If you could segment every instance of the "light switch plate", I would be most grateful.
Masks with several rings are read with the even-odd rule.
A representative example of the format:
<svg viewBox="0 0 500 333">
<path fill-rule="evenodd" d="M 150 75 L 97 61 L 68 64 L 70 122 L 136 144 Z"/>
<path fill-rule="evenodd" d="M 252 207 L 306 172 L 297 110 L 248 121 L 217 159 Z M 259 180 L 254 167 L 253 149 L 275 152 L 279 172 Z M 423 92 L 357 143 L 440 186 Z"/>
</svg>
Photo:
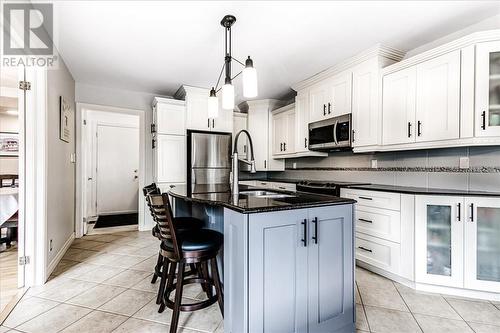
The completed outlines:
<svg viewBox="0 0 500 333">
<path fill-rule="evenodd" d="M 378 168 L 378 161 L 376 159 L 372 159 L 371 162 L 371 168 L 376 168 L 374 169 Z"/>
<path fill-rule="evenodd" d="M 460 157 L 459 161 L 459 165 L 461 169 L 468 169 L 470 166 L 470 161 L 469 157 Z"/>
</svg>

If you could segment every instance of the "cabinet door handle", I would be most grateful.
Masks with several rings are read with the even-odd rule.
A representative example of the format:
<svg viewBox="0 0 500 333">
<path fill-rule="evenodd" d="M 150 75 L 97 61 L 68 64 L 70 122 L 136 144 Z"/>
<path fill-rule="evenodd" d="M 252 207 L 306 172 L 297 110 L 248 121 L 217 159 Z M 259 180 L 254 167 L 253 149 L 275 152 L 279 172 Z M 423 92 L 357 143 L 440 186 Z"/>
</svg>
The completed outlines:
<svg viewBox="0 0 500 333">
<path fill-rule="evenodd" d="M 267 167 L 267 160 L 264 160 L 264 169 L 268 168 Z"/>
<path fill-rule="evenodd" d="M 481 115 L 482 119 L 482 123 L 481 127 L 484 131 L 486 128 L 486 111 L 483 111 Z"/>
<path fill-rule="evenodd" d="M 315 244 L 318 244 L 318 219 L 316 216 L 312 221 L 312 222 L 314 225 L 314 234 L 312 238 Z"/>
<path fill-rule="evenodd" d="M 373 221 L 361 218 L 358 218 L 359 221 L 369 223 L 373 223 Z"/>
<path fill-rule="evenodd" d="M 457 206 L 458 211 L 457 213 L 457 217 L 458 221 L 461 221 L 461 203 L 458 203 Z"/>
<path fill-rule="evenodd" d="M 360 249 L 364 251 L 372 253 L 373 251 L 370 249 L 364 248 L 366 247 L 358 246 L 358 249 Z"/>
<path fill-rule="evenodd" d="M 361 199 L 368 200 L 373 200 L 373 198 L 360 196 L 357 198 Z"/>
<path fill-rule="evenodd" d="M 216 120 L 212 119 L 212 128 L 215 128 L 215 121 Z"/>
<path fill-rule="evenodd" d="M 470 205 L 470 222 L 474 222 L 474 205 L 472 202 Z"/>
<path fill-rule="evenodd" d="M 286 143 L 287 142 L 283 143 L 283 148 L 285 152 L 286 150 Z"/>
<path fill-rule="evenodd" d="M 411 126 L 412 126 L 411 122 L 408 122 L 408 138 L 412 137 L 411 136 Z"/>
<path fill-rule="evenodd" d="M 323 105 L 323 111 L 325 117 L 326 114 L 326 104 Z"/>
<path fill-rule="evenodd" d="M 283 151 L 283 143 L 280 143 L 280 151 Z"/>
<path fill-rule="evenodd" d="M 307 219 L 304 219 L 301 223 L 303 226 L 303 238 L 300 240 L 304 243 L 303 244 L 305 248 L 307 245 Z"/>
<path fill-rule="evenodd" d="M 155 149 L 156 147 L 156 140 L 154 139 L 152 139 L 152 149 Z"/>
<path fill-rule="evenodd" d="M 210 128 L 210 119 L 207 119 L 207 127 Z"/>
<path fill-rule="evenodd" d="M 156 133 L 156 126 L 153 122 L 153 124 L 151 124 L 151 133 Z"/>
<path fill-rule="evenodd" d="M 304 138 L 304 148 L 307 148 L 307 138 Z"/>
<path fill-rule="evenodd" d="M 352 130 L 352 142 L 356 141 L 355 140 L 355 130 Z"/>
<path fill-rule="evenodd" d="M 328 103 L 328 114 L 332 113 L 331 112 L 331 103 Z"/>
<path fill-rule="evenodd" d="M 421 121 L 418 121 L 417 124 L 417 135 L 420 136 L 421 136 Z"/>
</svg>

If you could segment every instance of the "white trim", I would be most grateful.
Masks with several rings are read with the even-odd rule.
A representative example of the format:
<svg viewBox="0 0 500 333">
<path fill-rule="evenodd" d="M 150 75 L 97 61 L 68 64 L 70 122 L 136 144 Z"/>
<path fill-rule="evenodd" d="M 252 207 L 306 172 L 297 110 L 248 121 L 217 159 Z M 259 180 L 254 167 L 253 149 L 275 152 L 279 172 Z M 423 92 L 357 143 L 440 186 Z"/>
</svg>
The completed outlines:
<svg viewBox="0 0 500 333">
<path fill-rule="evenodd" d="M 461 49 L 474 44 L 484 42 L 498 40 L 500 39 L 500 29 L 476 32 L 434 48 L 411 57 L 386 67 L 382 71 L 382 76 L 386 75 L 417 64 L 450 52 L 456 50 Z"/>
<path fill-rule="evenodd" d="M 76 204 L 75 221 L 75 237 L 78 238 L 82 237 L 84 233 L 84 226 L 83 219 L 85 215 L 85 202 L 86 198 L 85 180 L 85 173 L 83 170 L 83 165 L 85 158 L 83 154 L 82 145 L 84 141 L 83 119 L 84 113 L 88 110 L 110 112 L 130 114 L 139 116 L 139 167 L 139 190 L 145 186 L 146 166 L 146 112 L 142 110 L 129 108 L 125 108 L 77 102 L 76 105 L 76 152 L 77 156 L 76 175 L 76 187 L 75 200 Z M 140 194 L 138 197 L 139 219 L 139 230 L 147 230 L 145 223 L 145 204 Z"/>
<path fill-rule="evenodd" d="M 72 244 L 75 238 L 75 234 L 74 231 L 66 241 L 62 247 L 49 264 L 47 268 L 47 276 L 50 276 L 57 266 L 65 254 Z"/>
<path fill-rule="evenodd" d="M 500 293 L 496 293 L 480 291 L 461 288 L 447 287 L 428 284 L 422 283 L 415 283 L 415 290 L 422 291 L 443 294 L 464 297 L 489 300 L 496 301 L 500 301 Z"/>
<path fill-rule="evenodd" d="M 121 232 L 133 231 L 138 230 L 138 229 L 137 225 L 129 225 L 127 226 L 118 226 L 114 227 L 98 228 L 93 228 L 91 232 L 90 231 L 88 235 L 92 235 L 107 234 Z"/>
<path fill-rule="evenodd" d="M 294 84 L 291 86 L 293 90 L 298 91 L 311 86 L 328 78 L 351 68 L 373 57 L 378 56 L 386 58 L 397 62 L 404 58 L 405 52 L 380 44 L 376 44 L 370 48 L 333 66 L 314 75 L 309 78 Z"/>
<path fill-rule="evenodd" d="M 122 211 L 116 211 L 101 213 L 97 215 L 100 216 L 113 215 L 122 214 L 129 214 L 138 213 L 138 211 L 136 210 L 124 210 Z"/>
</svg>

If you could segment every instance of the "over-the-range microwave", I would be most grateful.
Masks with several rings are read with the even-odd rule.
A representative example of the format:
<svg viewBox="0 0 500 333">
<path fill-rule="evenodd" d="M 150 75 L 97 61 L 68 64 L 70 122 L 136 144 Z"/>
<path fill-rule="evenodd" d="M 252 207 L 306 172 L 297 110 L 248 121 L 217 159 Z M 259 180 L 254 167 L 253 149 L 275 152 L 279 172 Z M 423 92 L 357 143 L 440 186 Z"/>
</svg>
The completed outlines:
<svg viewBox="0 0 500 333">
<path fill-rule="evenodd" d="M 309 150 L 346 150 L 351 149 L 352 144 L 351 131 L 351 113 L 339 116 L 328 119 L 315 122 L 309 124 Z"/>
</svg>

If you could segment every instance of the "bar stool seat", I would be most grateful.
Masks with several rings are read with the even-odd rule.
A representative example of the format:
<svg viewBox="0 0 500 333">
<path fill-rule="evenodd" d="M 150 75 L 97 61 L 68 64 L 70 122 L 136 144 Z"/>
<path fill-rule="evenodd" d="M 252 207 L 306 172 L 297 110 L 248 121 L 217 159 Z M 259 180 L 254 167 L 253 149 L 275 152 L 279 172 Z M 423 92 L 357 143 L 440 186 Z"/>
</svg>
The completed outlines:
<svg viewBox="0 0 500 333">
<path fill-rule="evenodd" d="M 201 229 L 204 225 L 204 221 L 201 220 L 196 218 L 190 217 L 175 217 L 174 219 L 174 223 L 178 229 L 179 231 L 186 230 Z M 157 238 L 160 238 L 160 233 L 159 229 L 157 225 L 155 225 L 152 230 L 152 235 Z"/>
<path fill-rule="evenodd" d="M 218 251 L 222 247 L 223 241 L 223 235 L 219 232 L 207 229 L 199 229 L 197 230 L 193 230 L 185 231 L 179 230 L 179 236 L 178 240 L 180 248 L 183 252 L 198 251 L 202 252 L 207 251 Z M 164 240 L 161 246 L 162 250 L 170 252 L 174 252 L 174 248 L 171 240 Z"/>
</svg>

